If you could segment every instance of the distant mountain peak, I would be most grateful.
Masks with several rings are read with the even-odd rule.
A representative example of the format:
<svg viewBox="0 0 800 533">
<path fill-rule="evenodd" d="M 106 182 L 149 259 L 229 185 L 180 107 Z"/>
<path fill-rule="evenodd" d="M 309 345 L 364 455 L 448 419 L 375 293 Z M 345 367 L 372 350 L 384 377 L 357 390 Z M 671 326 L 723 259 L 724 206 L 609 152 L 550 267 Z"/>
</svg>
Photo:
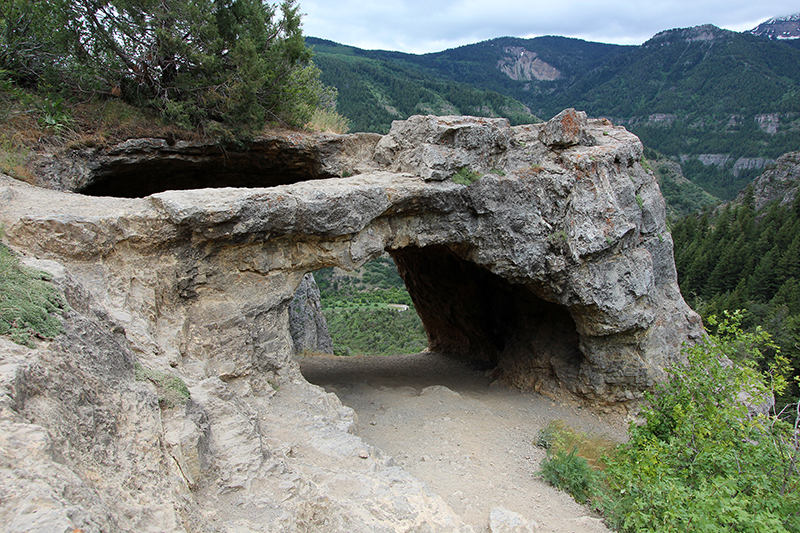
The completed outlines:
<svg viewBox="0 0 800 533">
<path fill-rule="evenodd" d="M 661 31 L 655 35 L 642 46 L 647 47 L 654 46 L 662 46 L 676 42 L 683 41 L 687 42 L 708 41 L 714 41 L 721 38 L 728 38 L 734 33 L 710 24 L 705 24 L 697 26 L 685 28 L 679 28 Z"/>
<path fill-rule="evenodd" d="M 749 31 L 749 33 L 772 40 L 800 39 L 800 14 L 795 14 L 789 16 L 772 18 Z"/>
</svg>

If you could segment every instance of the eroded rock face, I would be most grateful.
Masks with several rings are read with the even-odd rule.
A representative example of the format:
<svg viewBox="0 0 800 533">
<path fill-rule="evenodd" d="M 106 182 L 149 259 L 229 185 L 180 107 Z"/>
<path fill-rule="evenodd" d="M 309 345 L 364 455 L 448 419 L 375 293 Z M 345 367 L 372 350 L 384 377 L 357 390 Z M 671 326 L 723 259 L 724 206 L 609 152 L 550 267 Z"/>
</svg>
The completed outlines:
<svg viewBox="0 0 800 533">
<path fill-rule="evenodd" d="M 504 119 L 417 117 L 395 123 L 386 137 L 351 135 L 325 140 L 332 175 L 357 174 L 260 188 L 232 188 L 167 191 L 142 198 L 93 197 L 35 187 L 0 177 L 0 221 L 9 245 L 51 265 L 76 311 L 64 339 L 35 353 L 3 347 L 0 414 L 4 449 L 13 462 L 28 462 L 41 481 L 41 497 L 52 501 L 54 525 L 119 530 L 228 531 L 220 521 L 235 520 L 237 531 L 262 530 L 407 531 L 424 524 L 434 531 L 467 531 L 443 502 L 346 432 L 353 413 L 302 379 L 292 359 L 290 305 L 305 274 L 329 265 L 351 270 L 388 251 L 394 258 L 426 326 L 431 349 L 480 362 L 509 384 L 537 390 L 557 386 L 598 404 L 638 399 L 679 355 L 682 343 L 698 338 L 702 325 L 679 294 L 663 203 L 655 179 L 641 165 L 642 145 L 625 130 L 568 109 L 548 124 L 510 127 Z M 169 406 L 152 380 L 135 381 L 134 360 L 140 367 L 182 379 L 190 394 L 189 402 Z M 27 486 L 10 464 L 0 465 L 5 484 Z M 476 181 L 466 186 L 448 179 L 465 168 Z M 95 451 L 121 440 L 127 442 L 108 458 Z M 14 520 L 15 499 L 0 509 Z M 306 138 L 307 153 L 315 153 L 313 138 Z M 78 437 L 67 436 L 68 427 L 79 427 Z"/>
<path fill-rule="evenodd" d="M 333 345 L 322 310 L 320 292 L 313 275 L 309 273 L 305 275 L 295 293 L 289 308 L 289 325 L 295 354 L 300 354 L 304 352 L 312 352 L 328 354 L 333 354 Z"/>
<path fill-rule="evenodd" d="M 338 142 L 358 158 L 337 154 L 339 165 L 372 170 L 346 178 L 314 180 L 262 189 L 207 189 L 163 192 L 143 199 L 88 198 L 5 182 L 3 218 L 9 242 L 40 256 L 63 261 L 92 283 L 115 313 L 130 316 L 127 336 L 140 352 L 162 354 L 179 367 L 188 365 L 224 379 L 246 378 L 256 372 L 280 373 L 292 367 L 287 308 L 304 274 L 332 264 L 349 270 L 387 251 L 396 258 L 428 331 L 432 348 L 487 361 L 509 382 L 537 388 L 540 381 L 555 378 L 562 387 L 594 401 L 623 401 L 637 397 L 663 375 L 663 368 L 679 354 L 682 343 L 700 334 L 700 320 L 684 303 L 678 291 L 664 204 L 654 177 L 641 166 L 642 146 L 634 135 L 605 121 L 587 120 L 585 114 L 567 109 L 548 123 L 510 128 L 506 120 L 463 117 L 416 117 L 395 123 L 390 133 L 375 144 L 373 137 Z M 465 167 L 479 179 L 467 187 L 446 179 Z M 374 147 L 371 160 L 364 161 L 365 145 Z"/>
</svg>

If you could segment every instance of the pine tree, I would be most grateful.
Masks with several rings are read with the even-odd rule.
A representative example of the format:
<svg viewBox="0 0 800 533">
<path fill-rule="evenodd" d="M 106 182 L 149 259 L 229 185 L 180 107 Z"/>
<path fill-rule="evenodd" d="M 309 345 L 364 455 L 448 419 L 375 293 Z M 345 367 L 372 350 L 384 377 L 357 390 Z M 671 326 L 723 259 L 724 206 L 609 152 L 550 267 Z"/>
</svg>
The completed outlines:
<svg viewBox="0 0 800 533">
<path fill-rule="evenodd" d="M 63 83 L 74 90 L 119 96 L 133 104 L 154 106 L 172 121 L 187 126 L 223 127 L 240 130 L 257 129 L 270 120 L 299 125 L 306 122 L 316 107 L 332 103 L 335 96 L 319 82 L 319 72 L 311 61 L 311 51 L 305 44 L 301 28 L 301 17 L 294 0 L 285 0 L 277 7 L 259 0 L 34 0 L 33 6 L 47 6 L 49 15 L 40 20 L 36 11 L 28 13 L 18 7 L 26 0 L 0 0 L 0 20 L 4 27 L 3 41 L 0 45 L 0 68 L 21 68 L 22 60 L 12 61 L 10 52 L 19 51 L 22 36 L 54 50 Z"/>
</svg>

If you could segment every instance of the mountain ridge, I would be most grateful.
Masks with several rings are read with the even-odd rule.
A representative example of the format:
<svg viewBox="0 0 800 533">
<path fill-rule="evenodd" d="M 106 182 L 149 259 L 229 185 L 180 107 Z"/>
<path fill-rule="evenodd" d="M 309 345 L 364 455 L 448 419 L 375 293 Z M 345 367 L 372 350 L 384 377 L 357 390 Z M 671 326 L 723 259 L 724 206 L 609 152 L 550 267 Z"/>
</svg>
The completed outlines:
<svg viewBox="0 0 800 533">
<path fill-rule="evenodd" d="M 687 177 L 720 199 L 730 199 L 768 164 L 800 145 L 800 51 L 792 41 L 768 39 L 749 32 L 735 32 L 707 24 L 699 26 L 664 30 L 639 46 L 605 44 L 558 36 L 531 38 L 502 37 L 438 52 L 419 55 L 376 50 L 364 50 L 308 37 L 324 82 L 338 87 L 342 113 L 350 120 L 354 129 L 386 133 L 392 120 L 419 113 L 505 116 L 517 124 L 536 117 L 547 120 L 568 106 L 584 110 L 591 116 L 605 117 L 637 134 L 646 146 L 680 162 Z M 419 83 L 425 91 L 436 92 L 436 85 L 447 87 L 438 104 L 421 105 Z M 360 65 L 360 69 L 342 67 L 347 63 Z M 368 88 L 353 94 L 355 85 Z"/>
</svg>

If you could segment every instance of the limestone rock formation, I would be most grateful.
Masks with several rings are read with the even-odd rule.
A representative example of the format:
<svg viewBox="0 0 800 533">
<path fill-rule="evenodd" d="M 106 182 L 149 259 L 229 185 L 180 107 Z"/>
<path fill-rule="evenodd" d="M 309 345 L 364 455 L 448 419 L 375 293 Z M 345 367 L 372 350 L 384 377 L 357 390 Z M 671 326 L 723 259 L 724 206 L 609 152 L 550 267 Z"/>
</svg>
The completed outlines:
<svg viewBox="0 0 800 533">
<path fill-rule="evenodd" d="M 126 336 L 141 352 L 163 354 L 179 367 L 191 361 L 210 376 L 232 379 L 291 368 L 292 344 L 288 326 L 288 306 L 304 274 L 330 265 L 351 269 L 387 251 L 395 258 L 429 334 L 430 349 L 482 360 L 510 383 L 533 388 L 548 380 L 595 401 L 622 401 L 636 397 L 663 375 L 663 368 L 679 354 L 681 343 L 700 334 L 700 323 L 678 292 L 663 201 L 654 178 L 640 165 L 642 146 L 634 135 L 603 120 L 588 121 L 584 114 L 568 109 L 546 124 L 509 127 L 507 120 L 463 117 L 416 117 L 396 123 L 384 138 L 351 136 L 334 144 L 343 147 L 335 157 L 341 167 L 371 169 L 347 178 L 317 179 L 265 188 L 172 190 L 137 199 L 95 198 L 6 183 L 2 216 L 10 243 L 40 256 L 73 264 L 118 314 L 129 316 Z M 465 167 L 480 179 L 468 187 L 446 179 Z"/>
<path fill-rule="evenodd" d="M 320 292 L 313 275 L 309 273 L 304 276 L 295 293 L 289 308 L 289 327 L 294 346 L 293 351 L 296 355 L 305 352 L 315 352 L 327 354 L 333 354 L 333 345 L 322 310 Z"/>
<path fill-rule="evenodd" d="M 699 337 L 702 324 L 679 295 L 663 201 L 654 178 L 641 164 L 642 145 L 624 129 L 568 109 L 547 124 L 512 127 L 503 119 L 416 117 L 395 123 L 388 135 L 298 136 L 290 143 L 293 156 L 258 162 L 258 154 L 227 153 L 228 161 L 256 161 L 244 172 L 216 163 L 205 168 L 195 146 L 162 146 L 159 141 L 140 141 L 134 157 L 120 147 L 93 149 L 90 154 L 63 154 L 41 164 L 41 180 L 63 190 L 44 189 L 0 176 L 0 220 L 7 244 L 53 271 L 73 307 L 63 338 L 34 350 L 0 345 L 1 484 L 12 489 L 0 504 L 0 519 L 22 531 L 66 525 L 90 531 L 411 531 L 423 525 L 431 531 L 467 531 L 447 505 L 347 431 L 354 415 L 333 397 L 304 381 L 292 359 L 289 308 L 304 275 L 326 266 L 353 269 L 387 251 L 394 257 L 428 333 L 429 349 L 477 361 L 510 384 L 535 390 L 558 387 L 596 403 L 622 402 L 640 397 L 680 354 L 681 344 Z M 177 378 L 186 385 L 188 400 L 169 402 L 160 376 Z M 264 188 L 192 188 L 215 183 L 239 185 L 262 183 Z M 464 169 L 477 180 L 466 186 L 449 177 Z M 112 168 L 124 168 L 125 186 L 114 187 Z M 32 498 L 41 503 L 35 516 L 25 513 Z M 81 195 L 63 189 L 123 197 Z"/>
<path fill-rule="evenodd" d="M 753 207 L 757 212 L 770 203 L 777 200 L 782 205 L 788 205 L 795 201 L 798 186 L 800 182 L 800 152 L 790 152 L 779 157 L 772 167 L 756 178 L 752 183 L 752 188 L 744 189 L 735 200 L 740 203 L 746 201 L 746 197 L 751 194 Z"/>
</svg>

